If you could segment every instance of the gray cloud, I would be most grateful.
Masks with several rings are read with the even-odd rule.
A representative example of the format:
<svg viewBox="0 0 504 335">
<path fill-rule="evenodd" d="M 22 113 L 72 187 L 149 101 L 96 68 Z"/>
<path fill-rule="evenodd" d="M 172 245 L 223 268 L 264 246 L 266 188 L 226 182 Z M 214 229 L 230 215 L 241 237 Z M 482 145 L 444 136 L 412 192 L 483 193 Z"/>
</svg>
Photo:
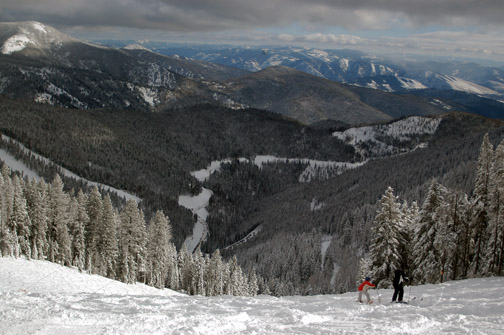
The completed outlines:
<svg viewBox="0 0 504 335">
<path fill-rule="evenodd" d="M 471 57 L 481 57 L 501 60 L 504 56 L 504 0 L 105 0 L 1 0 L 0 5 L 0 21 L 13 21 L 36 20 L 66 31 L 77 37 L 144 39 L 202 43 L 260 44 L 288 44 L 330 48 L 349 47 L 367 51 L 402 52 L 432 54 L 447 54 L 454 53 Z M 372 39 L 355 36 L 360 30 L 403 29 L 407 37 L 385 37 Z M 420 27 L 437 27 L 438 32 L 420 35 L 413 32 Z M 341 35 L 325 33 L 336 27 L 346 28 L 352 35 Z M 293 26 L 298 27 L 295 34 L 289 32 Z M 276 30 L 284 32 L 276 34 L 269 32 Z M 471 32 L 465 31 L 467 26 L 471 26 Z"/>
<path fill-rule="evenodd" d="M 303 26 L 338 26 L 353 29 L 368 29 L 385 28 L 391 23 L 412 27 L 432 24 L 449 26 L 458 25 L 503 25 L 504 3 L 500 0 L 316 0 L 124 0 L 22 0 L 2 0 L 0 7 L 0 21 L 37 20 L 58 26 L 108 26 L 131 27 L 146 29 L 158 29 L 168 31 L 213 31 L 284 26 L 292 24 Z"/>
</svg>

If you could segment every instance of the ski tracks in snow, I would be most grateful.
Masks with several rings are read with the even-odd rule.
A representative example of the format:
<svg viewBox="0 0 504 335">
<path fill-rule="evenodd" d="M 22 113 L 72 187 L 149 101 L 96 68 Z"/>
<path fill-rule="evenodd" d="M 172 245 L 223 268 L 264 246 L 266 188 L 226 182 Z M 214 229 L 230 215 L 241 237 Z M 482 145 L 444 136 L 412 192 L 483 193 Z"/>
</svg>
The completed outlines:
<svg viewBox="0 0 504 335">
<path fill-rule="evenodd" d="M 418 297 L 409 304 L 397 304 L 388 302 L 393 290 L 387 289 L 380 290 L 382 302 L 370 305 L 356 303 L 357 293 L 353 292 L 337 295 L 273 297 L 269 296 L 245 297 L 220 296 L 216 297 L 188 296 L 168 290 L 158 290 L 141 284 L 129 285 L 98 276 L 84 273 L 50 262 L 8 258 L 0 258 L 0 335 L 97 334 L 125 335 L 148 334 L 220 335 L 237 334 L 384 334 L 504 334 L 504 303 L 502 299 L 503 278 L 484 278 L 412 287 L 412 296 Z M 406 301 L 410 291 L 408 287 L 405 294 Z M 376 292 L 371 291 L 372 298 L 377 298 Z"/>
</svg>

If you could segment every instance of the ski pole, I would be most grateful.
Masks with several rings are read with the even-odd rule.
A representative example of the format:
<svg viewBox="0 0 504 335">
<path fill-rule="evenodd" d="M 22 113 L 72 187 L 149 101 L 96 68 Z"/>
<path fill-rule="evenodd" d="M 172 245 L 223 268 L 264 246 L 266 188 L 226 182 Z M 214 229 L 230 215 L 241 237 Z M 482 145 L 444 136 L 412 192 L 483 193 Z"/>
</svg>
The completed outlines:
<svg viewBox="0 0 504 335">
<path fill-rule="evenodd" d="M 376 286 L 377 296 L 378 302 L 381 303 L 381 298 L 379 293 L 378 284 Z"/>
</svg>

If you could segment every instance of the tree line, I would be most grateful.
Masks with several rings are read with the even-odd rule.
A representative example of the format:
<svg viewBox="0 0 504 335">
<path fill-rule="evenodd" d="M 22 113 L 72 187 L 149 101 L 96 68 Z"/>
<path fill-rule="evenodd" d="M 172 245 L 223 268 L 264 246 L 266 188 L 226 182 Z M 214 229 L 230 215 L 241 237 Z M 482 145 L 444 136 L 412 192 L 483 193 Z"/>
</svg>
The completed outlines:
<svg viewBox="0 0 504 335">
<path fill-rule="evenodd" d="M 443 281 L 495 275 L 501 276 L 504 272 L 504 140 L 494 149 L 486 133 L 481 144 L 475 177 L 475 186 L 471 195 L 458 191 L 451 191 L 433 179 L 421 208 L 414 202 L 410 205 L 406 202 L 400 203 L 392 188 L 388 187 L 380 201 L 380 206 L 371 229 L 372 236 L 367 257 L 361 259 L 358 281 L 369 274 L 382 287 L 390 287 L 395 269 L 407 269 L 416 284 L 427 283 L 438 283 Z"/>
<path fill-rule="evenodd" d="M 102 195 L 97 187 L 93 187 L 89 193 L 70 191 L 66 193 L 61 177 L 57 173 L 52 183 L 48 184 L 44 181 L 27 180 L 14 173 L 4 163 L 0 175 L 0 256 L 23 257 L 50 261 L 131 284 L 142 282 L 155 287 L 179 290 L 195 295 L 229 295 L 252 296 L 260 292 L 267 293 L 268 289 L 258 279 L 253 268 L 244 274 L 235 257 L 228 262 L 222 258 L 218 249 L 211 256 L 203 255 L 199 249 L 192 255 L 183 247 L 178 253 L 172 241 L 172 230 L 170 220 L 162 211 L 157 211 L 147 223 L 143 212 L 134 200 L 128 200 L 121 210 L 115 208 L 108 194 Z"/>
</svg>

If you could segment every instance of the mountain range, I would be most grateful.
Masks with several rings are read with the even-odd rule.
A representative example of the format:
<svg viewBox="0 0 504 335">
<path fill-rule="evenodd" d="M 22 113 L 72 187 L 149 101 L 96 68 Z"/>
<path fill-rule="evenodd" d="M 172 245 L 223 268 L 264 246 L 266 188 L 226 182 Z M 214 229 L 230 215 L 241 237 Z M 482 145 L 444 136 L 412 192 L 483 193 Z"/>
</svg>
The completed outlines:
<svg viewBox="0 0 504 335">
<path fill-rule="evenodd" d="M 170 55 L 174 54 L 192 59 L 198 59 L 257 72 L 270 66 L 283 65 L 334 81 L 391 92 L 422 89 L 437 89 L 462 91 L 500 100 L 504 100 L 504 72 L 502 68 L 482 66 L 472 62 L 453 62 L 417 61 L 413 60 L 395 61 L 353 50 L 324 50 L 309 48 L 287 47 L 210 47 L 172 46 L 146 42 L 146 46 L 160 53 Z"/>
<path fill-rule="evenodd" d="M 439 97 L 423 96 L 412 97 L 401 95 L 381 94 L 379 99 L 373 98 L 375 92 L 343 84 L 282 65 L 282 62 L 268 62 L 275 65 L 256 72 L 205 61 L 186 59 L 179 56 L 165 56 L 147 49 L 137 44 L 129 45 L 122 48 L 108 47 L 75 39 L 39 22 L 0 23 L 0 43 L 2 52 L 0 56 L 0 94 L 59 106 L 84 109 L 107 107 L 151 111 L 157 111 L 169 108 L 180 108 L 204 103 L 217 104 L 235 109 L 250 108 L 266 109 L 308 124 L 324 120 L 333 120 L 356 124 L 388 121 L 401 116 L 437 114 L 460 108 L 460 104 Z M 390 67 L 368 63 L 366 68 L 382 69 L 379 73 L 392 73 Z M 348 50 L 344 55 L 350 58 L 359 56 L 359 64 L 364 64 L 365 56 Z M 494 115 L 500 115 L 504 107 L 496 103 L 490 112 Z M 461 110 L 473 112 L 470 107 Z"/>
</svg>

